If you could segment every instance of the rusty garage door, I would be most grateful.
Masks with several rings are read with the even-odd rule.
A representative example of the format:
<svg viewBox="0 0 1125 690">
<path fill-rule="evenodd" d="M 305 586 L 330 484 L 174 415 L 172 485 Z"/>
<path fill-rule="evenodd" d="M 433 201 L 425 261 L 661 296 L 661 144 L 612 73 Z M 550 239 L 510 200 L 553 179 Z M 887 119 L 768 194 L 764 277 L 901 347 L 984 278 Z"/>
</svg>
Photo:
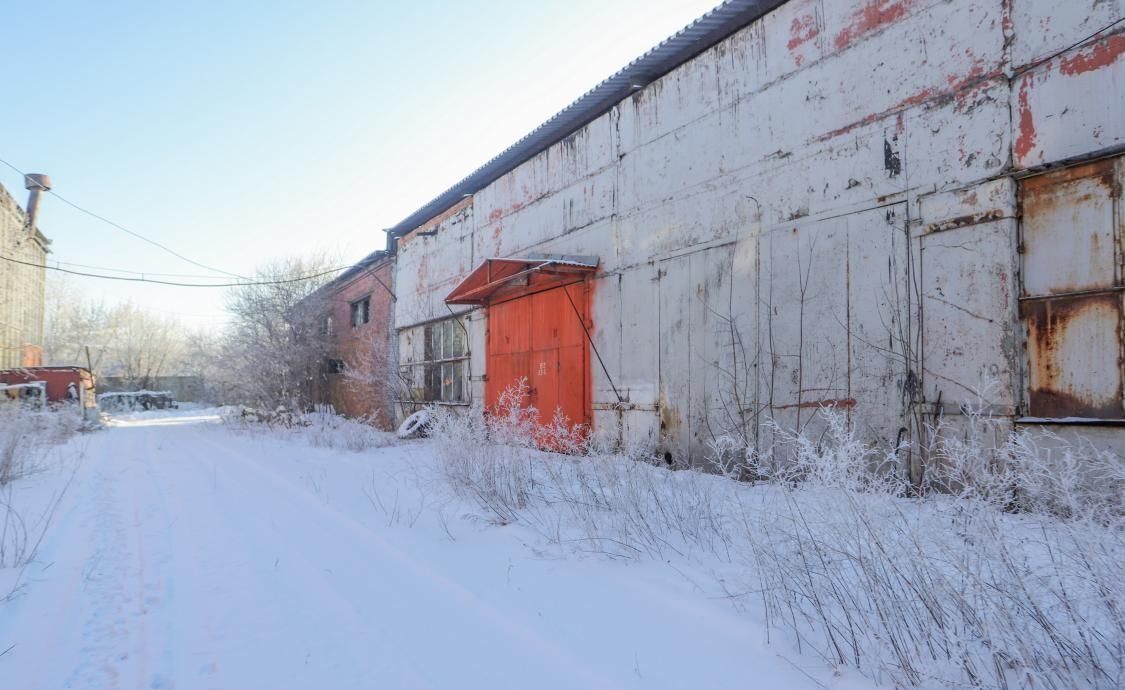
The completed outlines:
<svg viewBox="0 0 1125 690">
<path fill-rule="evenodd" d="M 1021 182 L 1021 210 L 1022 292 L 1019 310 L 1026 325 L 1028 368 L 1028 410 L 1031 417 L 1125 420 L 1125 317 L 1122 245 L 1123 226 L 1122 181 L 1125 177 L 1125 159 L 1117 157 L 1029 178 Z"/>
<path fill-rule="evenodd" d="M 540 255 L 519 259 L 488 259 L 462 281 L 446 299 L 448 304 L 474 304 L 488 307 L 486 359 L 485 404 L 489 410 L 495 410 L 504 391 L 526 379 L 528 388 L 525 404 L 538 410 L 541 423 L 549 423 L 558 411 L 572 424 L 592 424 L 591 393 L 587 334 L 593 327 L 589 322 L 590 278 L 598 264 L 596 257 Z"/>
<path fill-rule="evenodd" d="M 589 371 L 582 320 L 586 319 L 587 288 L 584 283 L 555 288 L 489 306 L 488 318 L 486 404 L 493 409 L 506 388 L 525 378 L 529 387 L 527 403 L 539 410 L 541 422 L 549 422 L 558 409 L 570 423 L 589 424 Z"/>
</svg>

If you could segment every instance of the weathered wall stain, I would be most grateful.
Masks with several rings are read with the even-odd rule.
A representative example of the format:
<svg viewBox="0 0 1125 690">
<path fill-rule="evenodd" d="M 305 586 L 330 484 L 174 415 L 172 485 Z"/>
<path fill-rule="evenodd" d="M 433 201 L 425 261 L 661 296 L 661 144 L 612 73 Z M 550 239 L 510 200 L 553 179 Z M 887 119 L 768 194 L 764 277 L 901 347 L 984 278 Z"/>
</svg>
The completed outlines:
<svg viewBox="0 0 1125 690">
<path fill-rule="evenodd" d="M 1034 118 L 1029 102 L 1029 93 L 1033 83 L 1029 78 L 1020 85 L 1018 99 L 1018 132 L 1014 146 L 1015 155 L 1021 160 L 1025 160 L 1035 147 L 1037 136 Z"/>
<path fill-rule="evenodd" d="M 853 16 L 852 22 L 836 35 L 834 43 L 837 49 L 843 49 L 868 34 L 904 18 L 914 3 L 909 0 L 868 0 Z"/>
<path fill-rule="evenodd" d="M 1069 76 L 1073 76 L 1093 71 L 1110 66 L 1125 53 L 1125 34 L 1118 33 L 1111 35 L 1074 55 L 1062 59 L 1059 64 L 1060 73 Z"/>
</svg>

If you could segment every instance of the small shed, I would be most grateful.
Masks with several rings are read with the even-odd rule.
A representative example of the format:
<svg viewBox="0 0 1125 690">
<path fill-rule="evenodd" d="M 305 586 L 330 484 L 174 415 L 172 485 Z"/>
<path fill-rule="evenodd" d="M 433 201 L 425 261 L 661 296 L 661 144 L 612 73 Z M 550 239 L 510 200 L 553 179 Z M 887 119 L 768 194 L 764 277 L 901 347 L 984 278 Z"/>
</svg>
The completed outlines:
<svg viewBox="0 0 1125 690">
<path fill-rule="evenodd" d="M 61 402 L 74 399 L 84 408 L 91 409 L 96 407 L 95 392 L 95 376 L 87 369 L 75 366 L 41 366 L 0 370 L 0 384 L 25 384 L 37 382 L 44 382 L 46 389 L 47 402 Z"/>
</svg>

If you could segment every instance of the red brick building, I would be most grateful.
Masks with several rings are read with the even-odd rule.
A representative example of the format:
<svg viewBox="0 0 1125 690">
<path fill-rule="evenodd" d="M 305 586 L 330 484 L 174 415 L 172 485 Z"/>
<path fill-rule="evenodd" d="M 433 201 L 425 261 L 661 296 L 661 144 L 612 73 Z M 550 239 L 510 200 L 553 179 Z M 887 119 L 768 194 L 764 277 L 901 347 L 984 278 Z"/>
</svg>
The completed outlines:
<svg viewBox="0 0 1125 690">
<path fill-rule="evenodd" d="M 378 251 L 366 257 L 305 301 L 305 307 L 320 310 L 320 326 L 329 343 L 328 351 L 315 392 L 316 402 L 331 405 L 338 412 L 347 416 L 368 418 L 382 428 L 390 428 L 394 419 L 393 407 L 396 375 L 395 358 L 391 340 L 393 304 L 393 259 L 386 252 Z"/>
</svg>

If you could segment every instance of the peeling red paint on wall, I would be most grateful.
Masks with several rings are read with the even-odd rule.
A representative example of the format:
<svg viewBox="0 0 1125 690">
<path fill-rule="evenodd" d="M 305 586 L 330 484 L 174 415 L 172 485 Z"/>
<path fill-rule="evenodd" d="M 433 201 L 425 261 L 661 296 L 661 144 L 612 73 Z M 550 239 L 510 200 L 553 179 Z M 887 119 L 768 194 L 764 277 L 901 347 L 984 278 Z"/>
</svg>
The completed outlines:
<svg viewBox="0 0 1125 690">
<path fill-rule="evenodd" d="M 932 88 L 926 88 L 911 96 L 904 99 L 894 106 L 891 110 L 916 106 L 932 99 L 941 93 L 939 90 Z"/>
<path fill-rule="evenodd" d="M 787 44 L 788 50 L 793 50 L 803 44 L 815 38 L 819 33 L 819 28 L 817 25 L 815 15 L 806 15 L 794 18 L 791 27 L 791 37 Z"/>
<path fill-rule="evenodd" d="M 1018 98 L 1018 127 L 1016 140 L 1014 144 L 1014 149 L 1018 162 L 1023 162 L 1036 145 L 1037 134 L 1029 101 L 1029 93 L 1031 86 L 1030 79 L 1025 79 L 1020 86 Z"/>
<path fill-rule="evenodd" d="M 488 222 L 492 223 L 500 219 L 503 215 L 503 209 L 499 208 L 496 208 L 491 210 L 488 216 Z"/>
<path fill-rule="evenodd" d="M 852 23 L 838 34 L 835 39 L 835 45 L 837 49 L 843 49 L 865 35 L 882 27 L 900 20 L 905 17 L 912 4 L 911 0 L 869 0 L 860 11 L 853 16 Z"/>
<path fill-rule="evenodd" d="M 790 28 L 790 38 L 786 46 L 793 55 L 797 67 L 802 66 L 805 56 L 797 52 L 798 48 L 816 38 L 821 32 L 815 14 L 806 14 L 794 18 Z"/>
<path fill-rule="evenodd" d="M 398 246 L 401 248 L 405 246 L 421 233 L 428 233 L 439 229 L 444 222 L 460 213 L 466 209 L 470 209 L 473 205 L 473 196 L 468 196 L 461 201 L 439 214 L 429 219 L 412 230 L 405 236 L 398 238 Z"/>
<path fill-rule="evenodd" d="M 1003 76 L 1000 69 L 985 74 L 983 65 L 979 64 L 962 77 L 948 76 L 947 81 L 952 87 L 948 89 L 928 87 L 900 101 L 890 108 L 882 112 L 869 114 L 859 120 L 821 135 L 815 140 L 824 141 L 845 134 L 853 130 L 867 125 L 898 112 L 900 116 L 898 129 L 902 129 L 901 111 L 932 101 L 966 93 L 971 93 L 982 86 Z"/>
<path fill-rule="evenodd" d="M 859 120 L 843 127 L 832 130 L 823 134 L 816 138 L 817 141 L 825 141 L 848 133 L 858 128 L 865 126 L 874 122 L 881 118 L 886 116 L 886 113 L 870 114 Z"/>
<path fill-rule="evenodd" d="M 1125 54 L 1125 34 L 1114 34 L 1094 44 L 1072 56 L 1062 59 L 1060 63 L 1060 73 L 1069 76 L 1073 76 L 1093 71 L 1111 65 L 1120 57 Z"/>
</svg>

